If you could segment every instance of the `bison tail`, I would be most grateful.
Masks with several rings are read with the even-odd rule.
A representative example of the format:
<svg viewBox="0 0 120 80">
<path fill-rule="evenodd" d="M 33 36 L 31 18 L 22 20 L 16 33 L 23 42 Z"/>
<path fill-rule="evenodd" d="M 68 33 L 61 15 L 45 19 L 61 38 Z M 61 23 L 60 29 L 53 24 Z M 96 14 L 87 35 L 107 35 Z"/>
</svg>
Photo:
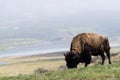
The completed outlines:
<svg viewBox="0 0 120 80">
<path fill-rule="evenodd" d="M 104 46 L 105 50 L 108 49 L 106 50 L 110 50 L 110 46 L 108 38 L 106 37 L 104 41 Z"/>
</svg>

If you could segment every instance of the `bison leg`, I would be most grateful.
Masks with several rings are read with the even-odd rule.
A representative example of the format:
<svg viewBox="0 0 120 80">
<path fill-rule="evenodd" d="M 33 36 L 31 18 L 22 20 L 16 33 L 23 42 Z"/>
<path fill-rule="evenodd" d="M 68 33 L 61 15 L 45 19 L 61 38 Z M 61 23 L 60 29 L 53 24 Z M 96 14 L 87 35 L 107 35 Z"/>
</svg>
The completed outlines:
<svg viewBox="0 0 120 80">
<path fill-rule="evenodd" d="M 101 54 L 102 61 L 102 65 L 104 65 L 105 57 L 104 53 Z"/>
<path fill-rule="evenodd" d="M 87 67 L 88 63 L 89 65 L 91 61 L 91 57 L 90 54 L 87 58 L 86 56 L 85 63 L 85 67 Z"/>
<path fill-rule="evenodd" d="M 109 63 L 110 65 L 111 63 L 110 54 L 109 50 L 108 52 L 106 52 Z"/>
<path fill-rule="evenodd" d="M 85 63 L 85 67 L 87 67 L 87 65 L 89 64 Z"/>
</svg>

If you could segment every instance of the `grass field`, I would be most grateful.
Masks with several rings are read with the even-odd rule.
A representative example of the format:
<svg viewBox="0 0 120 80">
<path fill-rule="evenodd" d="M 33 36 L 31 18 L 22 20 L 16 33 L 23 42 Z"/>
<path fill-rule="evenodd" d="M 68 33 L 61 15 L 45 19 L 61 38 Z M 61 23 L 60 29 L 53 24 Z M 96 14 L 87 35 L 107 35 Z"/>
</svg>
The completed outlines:
<svg viewBox="0 0 120 80">
<path fill-rule="evenodd" d="M 25 75 L 20 75 L 13 77 L 1 77 L 0 80 L 120 80 L 120 61 L 116 62 L 114 62 L 114 63 L 110 65 L 108 64 L 103 65 L 105 66 L 99 65 L 90 66 L 86 68 L 84 67 L 76 69 L 68 69 L 56 71 L 51 71 L 44 73 L 39 74 Z"/>
<path fill-rule="evenodd" d="M 9 62 L 9 64 L 0 65 L 0 80 L 120 80 L 120 55 L 119 50 L 120 48 L 113 48 L 111 49 L 112 57 L 112 61 L 113 63 L 109 65 L 107 60 L 107 58 L 104 66 L 101 66 L 100 61 L 101 63 L 101 61 L 100 57 L 97 57 L 97 61 L 95 58 L 92 62 L 87 68 L 84 68 L 84 64 L 80 64 L 78 67 L 78 69 L 66 69 L 65 65 L 66 63 L 65 64 L 63 53 L 65 52 L 47 54 L 41 55 L 24 56 L 22 57 L 14 57 L 0 58 L 0 62 Z M 40 68 L 45 69 L 48 71 L 45 73 L 39 74 L 35 74 L 35 70 L 39 69 Z M 61 70 L 60 67 L 63 67 Z"/>
</svg>

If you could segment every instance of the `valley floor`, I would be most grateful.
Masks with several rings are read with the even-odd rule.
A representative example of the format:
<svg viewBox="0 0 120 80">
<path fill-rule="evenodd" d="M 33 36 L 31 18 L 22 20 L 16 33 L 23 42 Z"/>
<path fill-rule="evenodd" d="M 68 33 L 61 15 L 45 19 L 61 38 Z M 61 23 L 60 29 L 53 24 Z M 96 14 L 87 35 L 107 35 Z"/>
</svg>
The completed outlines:
<svg viewBox="0 0 120 80">
<path fill-rule="evenodd" d="M 1 77 L 6 76 L 15 76 L 21 74 L 27 75 L 35 73 L 35 69 L 36 70 L 40 68 L 47 69 L 45 70 L 51 71 L 55 71 L 60 69 L 61 67 L 66 68 L 63 53 L 65 52 L 56 52 L 58 53 L 53 53 L 38 55 L 25 56 L 19 57 L 21 56 L 14 57 L 0 58 L 0 62 L 5 64 L 0 64 L 0 75 Z M 119 61 L 120 61 L 120 52 L 119 54 L 120 48 L 112 48 L 111 51 L 112 58 L 112 62 Z M 97 57 L 93 59 L 91 64 L 87 67 L 94 65 L 100 65 L 101 59 L 100 57 Z M 77 67 L 84 67 L 83 64 L 81 64 Z M 105 64 L 108 64 L 107 59 L 106 60 Z M 120 66 L 119 67 L 120 69 Z"/>
</svg>

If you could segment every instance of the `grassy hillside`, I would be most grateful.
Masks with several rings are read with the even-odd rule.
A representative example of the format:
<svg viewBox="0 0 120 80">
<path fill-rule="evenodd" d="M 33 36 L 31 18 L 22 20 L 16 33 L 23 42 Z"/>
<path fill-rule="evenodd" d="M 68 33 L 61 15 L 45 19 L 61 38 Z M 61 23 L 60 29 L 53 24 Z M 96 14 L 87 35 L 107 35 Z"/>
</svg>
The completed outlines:
<svg viewBox="0 0 120 80">
<path fill-rule="evenodd" d="M 112 48 L 111 53 L 112 60 L 112 64 L 108 64 L 108 60 L 106 58 L 105 65 L 102 66 L 100 63 L 101 63 L 101 57 L 93 57 L 92 60 L 91 64 L 86 68 L 85 69 L 84 64 L 79 64 L 77 69 L 66 69 L 63 53 L 65 52 L 50 53 L 48 54 L 32 55 L 30 56 L 16 57 L 0 58 L 0 62 L 8 62 L 8 64 L 0 64 L 0 80 L 120 80 L 120 55 L 119 48 Z"/>
<path fill-rule="evenodd" d="M 67 69 L 63 70 L 53 71 L 48 72 L 39 74 L 25 75 L 20 75 L 13 77 L 1 77 L 0 80 L 120 80 L 120 61 L 116 61 L 118 62 L 112 62 L 114 63 L 110 65 L 108 64 L 103 65 L 105 66 L 99 65 L 90 66 L 86 68 L 84 67 L 76 69 Z"/>
</svg>

